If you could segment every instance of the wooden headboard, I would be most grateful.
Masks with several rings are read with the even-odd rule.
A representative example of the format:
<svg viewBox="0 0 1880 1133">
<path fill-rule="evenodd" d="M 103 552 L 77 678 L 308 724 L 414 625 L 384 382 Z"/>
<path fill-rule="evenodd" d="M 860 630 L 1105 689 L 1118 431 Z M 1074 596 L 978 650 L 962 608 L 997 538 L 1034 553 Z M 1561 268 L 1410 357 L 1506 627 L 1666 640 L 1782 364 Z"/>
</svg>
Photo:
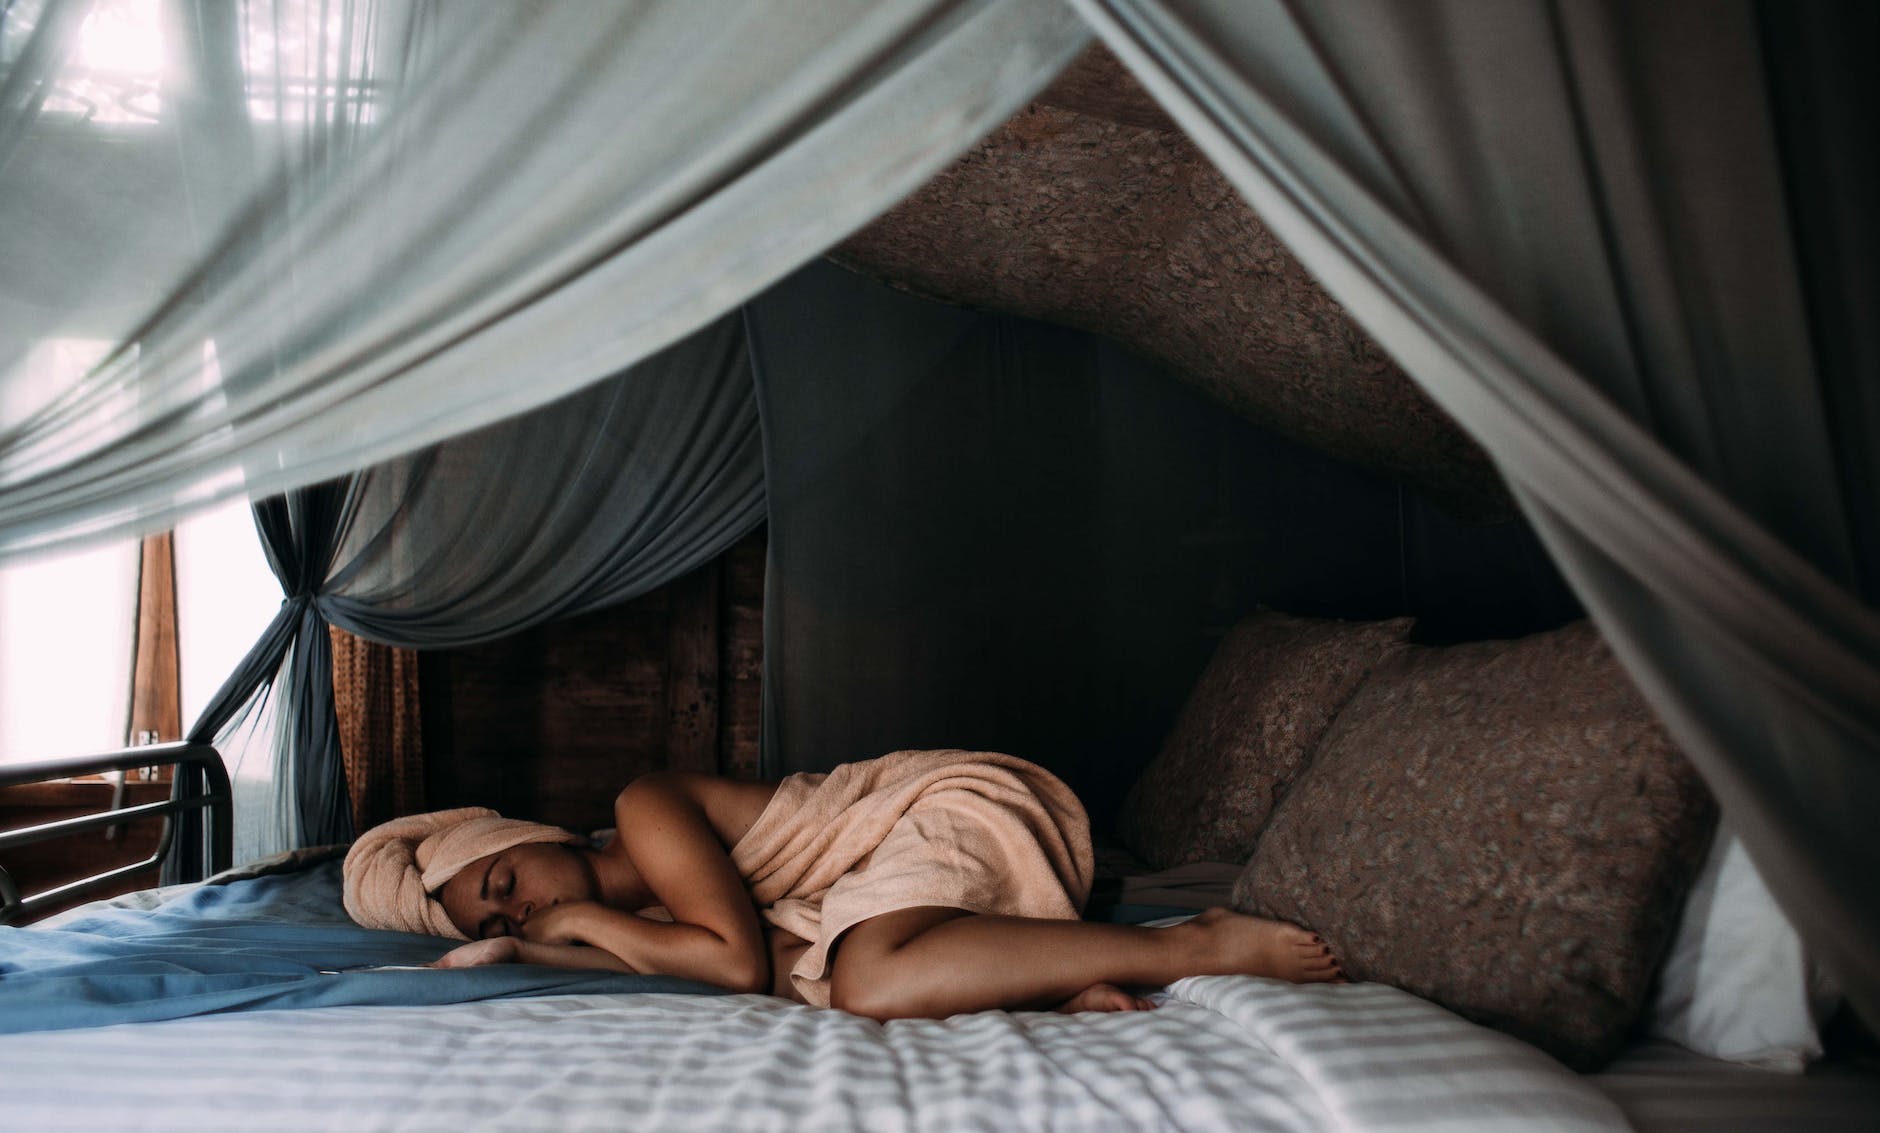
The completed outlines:
<svg viewBox="0 0 1880 1133">
<path fill-rule="evenodd" d="M 584 830 L 612 824 L 612 799 L 633 777 L 656 768 L 702 771 L 749 779 L 757 777 L 761 718 L 762 613 L 766 540 L 761 530 L 685 577 L 622 605 L 534 628 L 501 641 L 459 649 L 426 651 L 419 656 L 426 809 L 485 804 L 512 815 Z"/>
</svg>

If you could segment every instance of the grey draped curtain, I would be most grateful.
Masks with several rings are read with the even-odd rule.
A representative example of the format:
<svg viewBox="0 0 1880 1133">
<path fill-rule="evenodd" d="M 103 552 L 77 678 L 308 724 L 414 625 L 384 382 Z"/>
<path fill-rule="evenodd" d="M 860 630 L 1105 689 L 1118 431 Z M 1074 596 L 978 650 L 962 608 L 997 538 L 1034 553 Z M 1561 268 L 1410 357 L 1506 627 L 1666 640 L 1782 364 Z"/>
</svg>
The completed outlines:
<svg viewBox="0 0 1880 1133">
<path fill-rule="evenodd" d="M 895 202 L 1020 106 L 1088 40 L 1079 20 L 1051 0 L 827 0 L 811 5 L 751 5 L 738 0 L 468 4 L 410 0 L 23 0 L 0 8 L 0 556 L 158 530 L 220 498 L 289 496 L 257 513 L 287 603 L 192 732 L 237 750 L 273 720 L 272 835 L 251 849 L 329 838 L 345 829 L 321 628 L 326 621 L 387 643 L 434 645 L 480 640 L 637 593 L 695 564 L 755 522 L 748 466 L 707 455 L 727 437 L 754 444 L 747 379 L 737 408 L 718 383 L 734 350 L 714 321 Z M 634 380 L 524 426 L 323 484 L 575 394 L 696 333 L 707 341 L 704 379 L 682 378 L 648 405 Z M 590 484 L 551 501 L 547 485 Z"/>
<path fill-rule="evenodd" d="M 1451 0 L 1074 0 L 1076 6 L 1342 304 L 1488 449 L 1619 655 L 1713 787 L 1786 910 L 1868 1019 L 1880 1018 L 1880 856 L 1868 817 L 1880 800 L 1880 614 L 1875 608 L 1880 383 L 1873 200 L 1880 198 L 1873 146 L 1875 7 L 1862 3 L 1470 3 Z"/>
<path fill-rule="evenodd" d="M 762 446 L 741 317 L 735 312 L 606 382 L 536 411 L 331 482 L 261 501 L 253 508 L 264 548 L 286 595 L 279 614 L 192 727 L 191 738 L 217 743 L 237 759 L 252 716 L 272 714 L 271 750 L 253 753 L 273 767 L 271 796 L 263 807 L 242 807 L 243 843 L 253 851 L 336 842 L 352 837 L 350 810 L 336 728 L 328 624 L 392 646 L 451 647 L 502 637 L 540 623 L 628 600 L 710 560 L 765 520 Z"/>
<path fill-rule="evenodd" d="M 0 557 L 80 539 L 154 531 L 221 497 L 261 498 L 325 480 L 568 395 L 699 329 L 878 214 L 1023 104 L 1088 38 L 1078 19 L 1051 0 L 834 0 L 776 6 L 732 0 L 463 4 L 408 0 L 164 0 L 154 8 L 104 0 L 38 0 L 0 12 Z"/>
</svg>

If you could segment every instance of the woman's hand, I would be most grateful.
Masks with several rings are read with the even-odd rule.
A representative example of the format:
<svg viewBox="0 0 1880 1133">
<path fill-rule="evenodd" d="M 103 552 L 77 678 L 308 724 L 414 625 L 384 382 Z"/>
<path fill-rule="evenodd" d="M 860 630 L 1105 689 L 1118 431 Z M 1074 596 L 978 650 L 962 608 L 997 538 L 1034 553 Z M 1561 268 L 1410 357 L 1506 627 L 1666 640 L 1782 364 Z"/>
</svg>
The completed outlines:
<svg viewBox="0 0 1880 1133">
<path fill-rule="evenodd" d="M 469 943 L 453 949 L 434 963 L 436 968 L 467 968 L 481 965 L 519 962 L 519 941 L 511 937 L 495 937 Z"/>
<path fill-rule="evenodd" d="M 590 969 L 632 973 L 634 969 L 619 958 L 603 949 L 567 943 L 544 943 L 504 936 L 471 942 L 452 950 L 433 964 L 438 968 L 465 968 L 489 964 L 516 963 L 578 969 Z"/>
<path fill-rule="evenodd" d="M 551 944 L 583 944 L 592 943 L 582 933 L 582 925 L 592 925 L 592 914 L 604 908 L 596 902 L 568 902 L 533 912 L 519 929 L 521 939 L 534 943 Z"/>
</svg>

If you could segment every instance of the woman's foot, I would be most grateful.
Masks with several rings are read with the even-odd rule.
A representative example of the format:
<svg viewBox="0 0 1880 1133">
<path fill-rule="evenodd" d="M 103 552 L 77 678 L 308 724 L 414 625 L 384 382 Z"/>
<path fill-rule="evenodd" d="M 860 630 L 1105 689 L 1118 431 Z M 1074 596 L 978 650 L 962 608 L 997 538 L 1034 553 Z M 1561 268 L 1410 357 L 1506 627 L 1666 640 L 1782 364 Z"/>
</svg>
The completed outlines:
<svg viewBox="0 0 1880 1133">
<path fill-rule="evenodd" d="M 1249 916 L 1218 907 L 1206 911 L 1178 928 L 1188 929 L 1198 947 L 1196 974 L 1246 974 L 1299 982 L 1343 982 L 1343 973 L 1329 946 L 1316 934 L 1288 923 Z"/>
<path fill-rule="evenodd" d="M 1097 983 L 1079 993 L 1055 1008 L 1061 1013 L 1137 1011 L 1154 1009 L 1154 1005 L 1150 1000 L 1133 995 L 1111 983 Z"/>
</svg>

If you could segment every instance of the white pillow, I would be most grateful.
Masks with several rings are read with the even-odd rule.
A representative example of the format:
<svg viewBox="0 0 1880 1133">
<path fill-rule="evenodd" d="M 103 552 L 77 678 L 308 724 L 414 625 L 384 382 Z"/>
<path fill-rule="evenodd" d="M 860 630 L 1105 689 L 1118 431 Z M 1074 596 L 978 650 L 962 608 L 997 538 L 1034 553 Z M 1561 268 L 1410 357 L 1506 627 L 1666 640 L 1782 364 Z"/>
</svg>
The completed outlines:
<svg viewBox="0 0 1880 1133">
<path fill-rule="evenodd" d="M 1646 1032 L 1708 1056 L 1787 1073 L 1800 1073 L 1823 1052 L 1818 1028 L 1839 1003 L 1840 993 L 1809 958 L 1796 931 L 1776 903 L 1738 838 L 1726 825 L 1719 828 L 1708 859 L 1691 892 L 1646 1017 Z"/>
</svg>

